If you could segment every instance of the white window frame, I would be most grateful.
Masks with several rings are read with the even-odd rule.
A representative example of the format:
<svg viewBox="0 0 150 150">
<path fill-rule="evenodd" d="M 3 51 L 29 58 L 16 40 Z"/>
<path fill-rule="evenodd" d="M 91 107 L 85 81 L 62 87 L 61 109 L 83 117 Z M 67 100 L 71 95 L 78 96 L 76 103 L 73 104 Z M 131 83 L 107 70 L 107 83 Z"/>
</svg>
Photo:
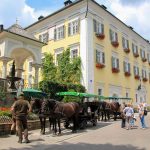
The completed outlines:
<svg viewBox="0 0 150 150">
<path fill-rule="evenodd" d="M 129 47 L 128 43 L 129 45 L 128 41 L 129 43 L 128 39 L 123 36 L 124 37 L 122 37 L 124 41 L 124 45 L 122 42 L 123 46 L 124 49 L 130 48 Z"/>
<path fill-rule="evenodd" d="M 143 68 L 142 71 L 142 78 L 147 78 L 147 73 L 146 68 L 142 67 Z"/>
<path fill-rule="evenodd" d="M 48 34 L 49 36 L 48 32 L 45 32 L 39 35 L 39 40 L 42 42 L 47 43 L 49 38 Z"/>
<path fill-rule="evenodd" d="M 105 54 L 102 50 L 96 49 L 96 63 L 105 64 L 103 57 L 103 54 L 105 58 Z"/>
<path fill-rule="evenodd" d="M 94 29 L 95 31 L 93 32 L 96 32 L 98 34 L 102 34 L 103 33 L 102 26 L 103 25 L 105 25 L 103 23 L 98 21 L 94 19 L 94 20 L 96 24 L 95 23 L 96 28 Z"/>
<path fill-rule="evenodd" d="M 131 43 L 133 44 L 133 53 L 136 54 L 138 53 L 138 47 L 135 43 Z M 136 47 L 137 47 L 137 48 L 136 49 Z"/>
<path fill-rule="evenodd" d="M 112 68 L 116 68 L 116 69 L 119 69 L 119 66 L 118 65 L 120 65 L 117 63 L 117 59 L 119 63 L 119 58 L 118 58 L 118 55 L 115 53 L 113 51 L 111 59 L 113 59 L 113 62 L 111 62 L 112 63 Z M 113 58 L 114 58 L 114 59 Z"/>
<path fill-rule="evenodd" d="M 144 58 L 146 57 L 146 53 L 145 50 L 141 49 L 141 57 Z"/>
<path fill-rule="evenodd" d="M 57 48 L 59 49 L 55 49 L 55 65 L 58 65 L 58 63 L 57 59 L 58 55 L 62 54 L 64 49 L 65 48 Z"/>
<path fill-rule="evenodd" d="M 68 24 L 68 32 L 69 30 L 68 35 L 69 36 L 71 36 L 77 34 L 79 31 L 79 19 L 75 19 L 77 20 L 70 21 Z"/>
<path fill-rule="evenodd" d="M 118 42 L 118 35 L 117 31 L 113 30 L 115 29 L 110 28 L 111 32 L 110 30 L 111 34 L 110 32 L 112 38 L 111 41 L 112 42 Z"/>
<path fill-rule="evenodd" d="M 125 65 L 124 63 L 125 67 L 124 65 L 125 69 L 124 67 L 125 70 L 123 71 L 131 73 L 130 72 L 129 64 L 131 64 L 126 60 L 124 61 Z"/>
</svg>

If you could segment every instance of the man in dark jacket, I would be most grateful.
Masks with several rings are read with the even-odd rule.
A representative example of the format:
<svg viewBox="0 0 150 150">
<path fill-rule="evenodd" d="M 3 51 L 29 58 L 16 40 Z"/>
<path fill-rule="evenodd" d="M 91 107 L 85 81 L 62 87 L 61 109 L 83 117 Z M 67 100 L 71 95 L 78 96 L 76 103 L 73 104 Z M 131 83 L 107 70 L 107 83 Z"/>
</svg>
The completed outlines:
<svg viewBox="0 0 150 150">
<path fill-rule="evenodd" d="M 26 100 L 24 100 L 24 95 L 22 92 L 19 96 L 17 101 L 13 104 L 12 109 L 16 117 L 16 124 L 18 131 L 18 136 L 19 138 L 18 143 L 22 143 L 22 138 L 23 140 L 22 134 L 23 129 L 24 131 L 24 133 L 25 143 L 29 143 L 28 136 L 27 118 L 28 112 L 32 111 L 31 110 L 31 107 L 28 101 Z"/>
</svg>

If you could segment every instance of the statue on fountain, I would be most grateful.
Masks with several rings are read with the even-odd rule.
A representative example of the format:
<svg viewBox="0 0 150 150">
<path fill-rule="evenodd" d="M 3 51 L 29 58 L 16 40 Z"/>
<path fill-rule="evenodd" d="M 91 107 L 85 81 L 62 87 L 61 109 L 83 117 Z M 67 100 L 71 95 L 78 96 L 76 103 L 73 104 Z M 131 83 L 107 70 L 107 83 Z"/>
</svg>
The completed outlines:
<svg viewBox="0 0 150 150">
<path fill-rule="evenodd" d="M 7 78 L 10 84 L 9 89 L 13 90 L 11 91 L 17 90 L 15 83 L 17 81 L 21 80 L 21 78 L 19 77 L 15 77 L 15 71 L 16 73 L 15 66 L 15 61 L 13 61 L 12 68 L 10 74 L 10 76 L 7 76 Z"/>
</svg>

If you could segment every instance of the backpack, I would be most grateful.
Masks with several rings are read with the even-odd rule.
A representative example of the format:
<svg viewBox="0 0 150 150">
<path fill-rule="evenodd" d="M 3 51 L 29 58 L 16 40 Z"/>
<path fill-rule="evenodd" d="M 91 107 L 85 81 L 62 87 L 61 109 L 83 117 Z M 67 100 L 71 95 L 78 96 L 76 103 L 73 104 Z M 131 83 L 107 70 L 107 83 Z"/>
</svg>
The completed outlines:
<svg viewBox="0 0 150 150">
<path fill-rule="evenodd" d="M 144 116 L 148 115 L 147 114 L 147 110 L 144 109 Z"/>
</svg>

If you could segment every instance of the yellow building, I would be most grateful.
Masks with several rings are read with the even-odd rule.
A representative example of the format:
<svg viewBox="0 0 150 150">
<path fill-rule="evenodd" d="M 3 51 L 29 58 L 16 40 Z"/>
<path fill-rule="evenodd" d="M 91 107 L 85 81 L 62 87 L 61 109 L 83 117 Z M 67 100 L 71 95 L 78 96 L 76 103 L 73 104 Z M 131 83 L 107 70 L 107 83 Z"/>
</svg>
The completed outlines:
<svg viewBox="0 0 150 150">
<path fill-rule="evenodd" d="M 132 27 L 128 26 L 121 21 L 108 11 L 106 7 L 97 3 L 93 0 L 78 0 L 72 3 L 70 0 L 67 0 L 63 8 L 45 17 L 40 17 L 38 21 L 26 27 L 26 30 L 33 35 L 38 39 L 43 42 L 48 43 L 42 49 L 42 53 L 51 52 L 54 56 L 55 62 L 57 65 L 57 56 L 64 50 L 69 47 L 71 51 L 71 57 L 76 57 L 78 54 L 81 58 L 82 62 L 82 77 L 81 82 L 86 88 L 88 93 L 93 93 L 108 96 L 129 97 L 133 98 L 135 102 L 145 101 L 150 102 L 150 85 L 150 43 L 137 33 L 133 29 Z M 141 87 L 138 86 L 141 84 Z"/>
</svg>

